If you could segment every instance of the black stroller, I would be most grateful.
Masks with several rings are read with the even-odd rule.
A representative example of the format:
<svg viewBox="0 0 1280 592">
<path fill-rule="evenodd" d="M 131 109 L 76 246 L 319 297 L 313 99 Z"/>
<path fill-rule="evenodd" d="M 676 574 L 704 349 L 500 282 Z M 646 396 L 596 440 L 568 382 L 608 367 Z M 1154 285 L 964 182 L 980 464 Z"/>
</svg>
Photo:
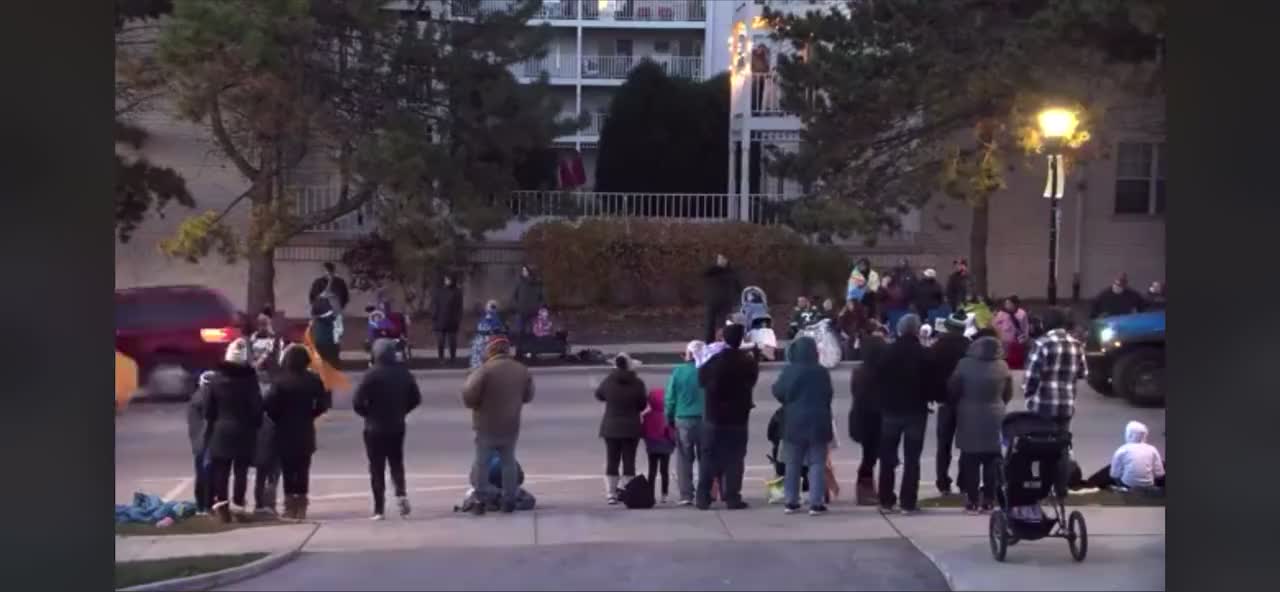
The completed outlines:
<svg viewBox="0 0 1280 592">
<path fill-rule="evenodd" d="M 1071 434 L 1062 430 L 1052 421 L 1030 412 L 1015 412 L 1007 415 L 1002 422 L 1002 433 L 1006 447 L 1005 457 L 998 463 L 994 490 L 998 508 L 990 515 L 989 534 L 991 551 L 996 561 L 1004 561 L 1008 547 L 1022 540 L 1037 540 L 1049 537 L 1066 538 L 1074 561 L 1083 561 L 1087 553 L 1087 531 L 1084 516 L 1078 511 L 1072 511 L 1066 519 L 1065 502 L 1071 465 Z M 1049 505 L 1051 516 L 1041 505 L 1047 499 L 1052 501 Z"/>
</svg>

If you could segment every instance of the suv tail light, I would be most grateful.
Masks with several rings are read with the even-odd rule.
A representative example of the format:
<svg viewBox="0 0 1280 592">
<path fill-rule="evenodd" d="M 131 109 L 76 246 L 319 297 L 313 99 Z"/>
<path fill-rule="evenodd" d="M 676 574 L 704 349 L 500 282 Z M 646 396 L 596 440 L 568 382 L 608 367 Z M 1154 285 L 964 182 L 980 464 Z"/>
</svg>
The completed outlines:
<svg viewBox="0 0 1280 592">
<path fill-rule="evenodd" d="M 200 330 L 200 335 L 202 340 L 207 343 L 219 343 L 217 344 L 229 343 L 239 336 L 239 330 L 233 327 L 226 327 L 222 328 L 208 328 Z"/>
</svg>

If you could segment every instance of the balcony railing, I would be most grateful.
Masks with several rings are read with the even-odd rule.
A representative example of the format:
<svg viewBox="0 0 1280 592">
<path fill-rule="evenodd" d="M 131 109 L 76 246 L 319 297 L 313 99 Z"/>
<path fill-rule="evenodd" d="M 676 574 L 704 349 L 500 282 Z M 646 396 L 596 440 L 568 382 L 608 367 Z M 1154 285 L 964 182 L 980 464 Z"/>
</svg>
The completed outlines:
<svg viewBox="0 0 1280 592">
<path fill-rule="evenodd" d="M 372 231 L 376 226 L 374 204 L 369 202 L 356 211 L 345 215 L 329 223 L 308 229 L 308 232 L 321 233 L 358 234 Z M 296 187 L 297 201 L 294 208 L 297 215 L 303 216 L 318 212 L 338 203 L 341 191 L 338 187 L 326 185 Z"/>
<path fill-rule="evenodd" d="M 569 56 L 561 56 L 549 55 L 544 57 L 531 59 L 523 62 L 516 66 L 516 75 L 535 78 L 545 72 L 551 78 L 576 78 L 577 59 Z"/>
<path fill-rule="evenodd" d="M 554 191 L 516 191 L 509 197 L 508 206 L 514 215 L 521 218 L 556 218 L 565 217 L 658 219 L 676 221 L 719 221 L 738 220 L 740 215 L 739 206 L 743 197 L 719 194 L 618 193 Z M 768 225 L 784 223 L 786 196 L 753 195 L 744 197 L 749 201 L 749 221 Z"/>
<path fill-rule="evenodd" d="M 701 22 L 706 20 L 706 9 L 705 0 L 603 0 L 543 0 L 542 5 L 532 18 L 551 20 L 575 20 L 579 18 L 592 21 L 606 20 L 648 22 Z M 450 13 L 452 17 L 473 18 L 485 14 L 510 11 L 518 4 L 518 0 L 451 0 Z"/>
<path fill-rule="evenodd" d="M 750 95 L 750 107 L 752 116 L 777 117 L 793 114 L 782 107 L 784 93 L 775 73 L 771 73 L 751 74 L 749 91 Z M 811 91 L 807 102 L 812 105 L 813 95 Z"/>
<path fill-rule="evenodd" d="M 625 80 L 632 70 L 646 60 L 658 64 L 670 77 L 701 80 L 703 76 L 703 61 L 701 57 L 660 55 L 651 55 L 647 56 L 582 56 L 582 78 L 590 80 Z"/>
</svg>

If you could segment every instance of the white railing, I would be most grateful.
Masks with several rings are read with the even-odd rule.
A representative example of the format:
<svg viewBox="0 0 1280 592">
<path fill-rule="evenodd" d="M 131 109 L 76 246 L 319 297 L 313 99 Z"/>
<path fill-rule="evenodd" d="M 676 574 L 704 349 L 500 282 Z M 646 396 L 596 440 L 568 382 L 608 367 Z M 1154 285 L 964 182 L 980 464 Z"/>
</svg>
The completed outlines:
<svg viewBox="0 0 1280 592">
<path fill-rule="evenodd" d="M 322 211 L 337 203 L 340 196 L 340 188 L 326 185 L 296 187 L 297 199 L 294 210 L 296 215 L 304 216 Z M 358 233 L 371 231 L 376 226 L 373 203 L 367 203 L 358 210 L 345 215 L 329 223 L 307 229 L 307 232 L 334 233 Z"/>
<path fill-rule="evenodd" d="M 550 191 L 515 191 L 509 198 L 508 206 L 515 216 L 523 218 L 560 218 L 564 217 L 660 219 L 676 221 L 727 221 L 740 219 L 740 197 L 724 194 L 628 193 Z M 752 195 L 745 198 L 749 200 L 749 221 L 769 225 L 783 223 L 780 206 L 792 198 L 772 195 Z"/>
<path fill-rule="evenodd" d="M 651 22 L 698 22 L 706 20 L 706 5 L 704 0 L 583 0 L 582 19 L 587 20 L 609 20 Z"/>
<path fill-rule="evenodd" d="M 583 79 L 608 80 L 625 80 L 632 70 L 646 60 L 658 64 L 669 76 L 697 80 L 701 80 L 703 76 L 703 61 L 701 57 L 658 55 L 646 56 L 583 56 L 582 61 L 582 75 Z"/>
<path fill-rule="evenodd" d="M 774 117 L 792 115 L 793 113 L 785 109 L 782 104 L 785 95 L 776 73 L 760 73 L 751 75 L 747 91 L 749 95 L 750 111 L 753 116 Z M 810 91 L 806 102 L 812 105 L 815 95 Z"/>
<path fill-rule="evenodd" d="M 706 20 L 706 5 L 704 0 L 543 0 L 542 5 L 533 15 L 533 19 L 560 20 L 576 20 L 580 15 L 583 20 L 607 20 L 647 22 L 701 22 Z M 481 15 L 502 12 L 509 12 L 519 4 L 518 0 L 451 0 L 450 4 L 450 16 L 460 18 L 474 18 Z"/>
<path fill-rule="evenodd" d="M 576 78 L 576 71 L 577 61 L 574 57 L 559 55 L 549 55 L 544 57 L 527 60 L 515 66 L 515 75 L 524 77 L 535 78 L 544 73 L 553 78 Z"/>
</svg>

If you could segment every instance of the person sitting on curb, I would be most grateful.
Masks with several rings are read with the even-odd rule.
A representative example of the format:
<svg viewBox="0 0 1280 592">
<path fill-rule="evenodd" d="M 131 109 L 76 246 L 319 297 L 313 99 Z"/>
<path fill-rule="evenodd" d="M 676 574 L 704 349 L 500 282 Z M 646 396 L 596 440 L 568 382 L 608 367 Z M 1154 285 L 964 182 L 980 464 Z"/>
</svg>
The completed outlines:
<svg viewBox="0 0 1280 592">
<path fill-rule="evenodd" d="M 1165 482 L 1165 466 L 1160 451 L 1146 441 L 1149 433 L 1146 425 L 1137 421 L 1131 421 L 1126 425 L 1124 434 L 1125 442 L 1114 453 L 1110 465 L 1101 469 L 1082 482 L 1076 482 L 1074 489 L 1089 488 L 1105 489 L 1112 488 L 1123 488 L 1138 492 L 1158 495 L 1163 493 Z"/>
</svg>

